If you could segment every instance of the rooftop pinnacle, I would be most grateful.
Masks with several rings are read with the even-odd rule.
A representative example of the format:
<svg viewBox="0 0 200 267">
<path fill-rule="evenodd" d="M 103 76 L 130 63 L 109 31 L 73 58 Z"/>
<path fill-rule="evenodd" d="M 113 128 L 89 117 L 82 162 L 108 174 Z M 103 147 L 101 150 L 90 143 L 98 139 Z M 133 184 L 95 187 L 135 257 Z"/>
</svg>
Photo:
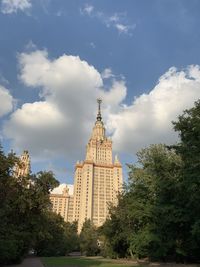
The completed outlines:
<svg viewBox="0 0 200 267">
<path fill-rule="evenodd" d="M 97 99 L 98 107 L 97 120 L 97 121 L 101 121 L 102 120 L 101 113 L 101 107 L 102 99 L 100 98 Z"/>
</svg>

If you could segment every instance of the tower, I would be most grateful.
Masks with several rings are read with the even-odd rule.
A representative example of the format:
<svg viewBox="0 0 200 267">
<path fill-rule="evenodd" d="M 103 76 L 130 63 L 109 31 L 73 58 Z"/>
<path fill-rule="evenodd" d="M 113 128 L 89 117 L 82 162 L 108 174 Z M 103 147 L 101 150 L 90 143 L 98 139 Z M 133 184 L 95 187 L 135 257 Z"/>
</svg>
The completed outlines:
<svg viewBox="0 0 200 267">
<path fill-rule="evenodd" d="M 122 165 L 116 156 L 113 164 L 112 153 L 112 140 L 106 136 L 106 132 L 102 118 L 101 111 L 101 106 L 102 100 L 97 98 L 98 110 L 95 124 L 93 128 L 92 133 L 86 148 L 86 157 L 84 161 L 77 163 L 75 167 L 74 190 L 74 201 L 73 220 L 78 220 L 78 227 L 80 231 L 85 219 L 91 219 L 95 226 L 99 227 L 104 223 L 108 215 L 108 207 L 109 203 L 117 204 L 117 196 L 122 187 Z"/>
<path fill-rule="evenodd" d="M 30 174 L 30 158 L 29 154 L 27 150 L 24 150 L 24 151 L 20 158 L 19 163 L 18 162 L 15 166 L 14 172 L 14 176 L 17 178 L 21 176 L 28 176 L 26 175 Z"/>
</svg>

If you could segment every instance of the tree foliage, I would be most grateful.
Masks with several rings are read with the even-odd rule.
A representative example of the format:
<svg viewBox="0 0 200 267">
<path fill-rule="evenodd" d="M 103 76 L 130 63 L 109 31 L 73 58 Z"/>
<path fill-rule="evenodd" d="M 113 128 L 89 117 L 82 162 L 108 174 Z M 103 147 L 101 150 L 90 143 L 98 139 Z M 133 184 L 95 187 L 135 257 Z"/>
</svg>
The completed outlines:
<svg viewBox="0 0 200 267">
<path fill-rule="evenodd" d="M 91 221 L 89 219 L 84 222 L 80 235 L 80 248 L 82 253 L 87 255 L 88 256 L 92 256 L 97 255 L 99 251 L 98 242 L 98 235 L 97 230 Z"/>
<path fill-rule="evenodd" d="M 77 225 L 76 221 L 75 223 L 64 222 L 63 218 L 55 213 L 49 212 L 43 220 L 43 222 L 42 223 L 46 226 L 44 227 L 45 231 L 41 234 L 43 235 L 38 238 L 38 240 L 36 243 L 35 249 L 37 253 L 38 256 L 63 256 L 72 251 L 80 249 L 79 248 L 79 243 L 77 231 Z"/>
<path fill-rule="evenodd" d="M 0 263 L 5 264 L 21 261 L 30 249 L 34 249 L 37 254 L 42 255 L 64 255 L 77 247 L 77 228 L 76 224 L 65 223 L 62 218 L 51 211 L 51 203 L 49 198 L 49 194 L 52 189 L 59 185 L 52 172 L 42 172 L 24 177 L 17 178 L 13 176 L 13 168 L 18 160 L 14 154 L 5 155 L 1 147 L 0 148 Z"/>
<path fill-rule="evenodd" d="M 193 108 L 184 111 L 183 115 L 180 115 L 177 122 L 173 122 L 175 130 L 178 131 L 181 140 L 179 144 L 175 148 L 177 152 L 182 158 L 183 164 L 181 179 L 182 195 L 182 202 L 184 206 L 184 227 L 185 225 L 183 251 L 186 256 L 191 260 L 195 261 L 200 258 L 199 254 L 200 248 L 200 184 L 200 100 L 198 100 Z"/>
<path fill-rule="evenodd" d="M 184 111 L 183 115 L 179 116 L 178 121 L 174 123 L 175 131 L 179 131 L 180 140 L 179 145 L 168 147 L 164 145 L 152 145 L 148 148 L 143 149 L 137 153 L 138 161 L 136 165 L 129 165 L 129 182 L 124 192 L 119 198 L 119 205 L 110 209 L 110 219 L 108 219 L 102 228 L 105 237 L 108 250 L 108 254 L 121 257 L 129 255 L 136 257 L 148 257 L 155 260 L 198 261 L 200 258 L 199 254 L 200 248 L 200 145 L 200 101 L 198 101 L 192 109 Z"/>
<path fill-rule="evenodd" d="M 167 257 L 169 252 L 175 245 L 171 238 L 173 230 L 178 225 L 177 216 L 178 211 L 175 207 L 176 197 L 178 189 L 175 184 L 179 177 L 180 167 L 182 163 L 180 158 L 174 151 L 170 151 L 163 145 L 153 145 L 148 148 L 142 150 L 137 154 L 138 158 L 138 165 L 129 165 L 129 182 L 123 195 L 119 196 L 119 202 L 118 206 L 111 209 L 111 219 L 106 222 L 103 228 L 104 233 L 109 239 L 114 252 L 121 257 L 129 255 L 140 257 L 144 257 L 148 256 L 155 259 L 162 257 Z"/>
</svg>

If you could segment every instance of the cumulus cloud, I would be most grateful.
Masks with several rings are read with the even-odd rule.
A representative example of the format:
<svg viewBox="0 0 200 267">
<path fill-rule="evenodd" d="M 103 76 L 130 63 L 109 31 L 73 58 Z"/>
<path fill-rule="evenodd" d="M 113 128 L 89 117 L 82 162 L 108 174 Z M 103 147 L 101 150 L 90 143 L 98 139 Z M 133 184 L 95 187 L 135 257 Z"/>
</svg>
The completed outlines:
<svg viewBox="0 0 200 267">
<path fill-rule="evenodd" d="M 60 151 L 56 149 L 56 145 L 62 145 L 53 140 L 56 139 L 57 131 L 63 124 L 67 125 L 66 120 L 56 107 L 51 103 L 44 101 L 39 102 L 29 103 L 24 104 L 21 108 L 16 110 L 11 116 L 10 121 L 6 123 L 5 130 L 7 136 L 14 139 L 14 147 L 23 149 L 25 148 L 30 149 L 31 153 L 35 155 L 42 152 L 44 156 L 52 156 L 54 148 L 58 151 Z"/>
<path fill-rule="evenodd" d="M 10 93 L 9 90 L 4 87 L 0 85 L 0 117 L 12 111 L 13 107 L 13 98 Z"/>
<path fill-rule="evenodd" d="M 28 10 L 32 7 L 31 0 L 2 0 L 1 7 L 1 12 L 5 14 L 17 13 L 19 11 L 24 11 Z"/>
<path fill-rule="evenodd" d="M 28 53 L 22 53 L 18 56 L 20 72 L 19 79 L 28 87 L 39 88 L 39 94 L 41 101 L 25 104 L 14 112 L 4 126 L 4 133 L 7 137 L 12 139 L 14 148 L 27 149 L 31 151 L 32 155 L 37 155 L 53 157 L 60 155 L 68 155 L 69 157 L 80 156 L 80 151 L 84 152 L 84 147 L 91 133 L 91 129 L 94 123 L 97 107 L 96 98 L 102 96 L 105 100 L 107 106 L 112 108 L 108 110 L 114 110 L 124 98 L 126 94 L 126 89 L 124 81 L 112 80 L 112 87 L 107 92 L 103 88 L 103 81 L 101 75 L 95 68 L 76 56 L 64 55 L 56 59 L 50 59 L 46 50 L 38 50 Z M 114 97 L 115 93 L 118 96 Z"/>
<path fill-rule="evenodd" d="M 119 110 L 120 106 L 120 102 L 121 103 L 125 100 L 127 93 L 127 89 L 125 83 L 126 82 L 122 80 L 118 81 L 114 80 L 111 87 L 110 87 L 109 91 L 104 91 L 100 92 L 100 96 L 103 100 L 104 102 L 104 106 L 106 118 L 108 118 L 109 114 L 115 113 Z"/>
<path fill-rule="evenodd" d="M 181 114 L 184 109 L 192 107 L 194 103 L 200 96 L 200 66 L 190 66 L 183 70 L 179 70 L 173 67 L 160 77 L 156 85 L 149 93 L 143 94 L 135 98 L 130 105 L 124 105 L 127 94 L 125 79 L 117 79 L 110 69 L 106 70 L 101 74 L 92 66 L 78 57 L 65 54 L 55 59 L 50 59 L 47 50 L 37 50 L 33 52 L 22 53 L 18 55 L 20 73 L 19 76 L 20 80 L 28 87 L 27 90 L 33 90 L 30 88 L 37 88 L 40 100 L 33 103 L 25 103 L 11 114 L 10 118 L 4 125 L 4 135 L 12 140 L 12 146 L 18 150 L 28 149 L 34 157 L 57 158 L 59 156 L 75 160 L 83 158 L 85 151 L 85 146 L 90 136 L 92 128 L 94 124 L 97 109 L 96 98 L 100 97 L 103 98 L 103 117 L 108 131 L 112 138 L 115 151 L 133 154 L 143 147 L 147 146 L 152 143 L 173 143 L 177 141 L 177 134 L 173 132 L 171 121 L 176 120 L 178 115 Z M 112 78 L 105 89 L 104 78 Z M 3 92 L 9 94 L 4 88 Z"/>
<path fill-rule="evenodd" d="M 141 148 L 153 143 L 166 143 L 170 144 L 177 141 L 177 134 L 173 131 L 171 121 L 176 120 L 178 115 L 182 113 L 184 109 L 192 107 L 195 101 L 200 98 L 200 66 L 189 66 L 187 69 L 180 71 L 173 67 L 168 70 L 165 74 L 160 77 L 156 86 L 147 94 L 143 94 L 135 99 L 134 100 L 131 105 L 122 107 L 119 110 L 117 114 L 110 114 L 108 121 L 110 131 L 113 131 L 113 137 L 115 150 L 127 152 L 133 154 Z"/>
</svg>

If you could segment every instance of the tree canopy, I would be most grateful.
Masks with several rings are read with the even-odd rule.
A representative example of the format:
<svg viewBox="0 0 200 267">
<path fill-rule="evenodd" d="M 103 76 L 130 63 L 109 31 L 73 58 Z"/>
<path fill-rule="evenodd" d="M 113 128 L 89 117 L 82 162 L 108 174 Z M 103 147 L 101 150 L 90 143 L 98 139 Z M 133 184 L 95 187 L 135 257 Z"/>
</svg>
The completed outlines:
<svg viewBox="0 0 200 267">
<path fill-rule="evenodd" d="M 60 184 L 55 178 L 53 173 L 45 171 L 23 177 L 19 177 L 17 178 L 13 176 L 13 171 L 15 164 L 19 161 L 13 153 L 5 155 L 2 148 L 0 146 L 0 232 L 0 263 L 5 264 L 21 261 L 31 248 L 39 255 L 63 255 L 72 250 L 77 246 L 77 228 L 76 224 L 65 223 L 61 217 L 51 211 L 51 203 L 49 198 L 49 194 L 52 189 Z"/>
<path fill-rule="evenodd" d="M 117 207 L 112 207 L 110 211 L 110 217 L 101 228 L 106 238 L 108 253 L 112 256 L 123 257 L 129 255 L 136 257 L 148 257 L 155 260 L 197 261 L 200 260 L 199 252 L 200 250 L 200 143 L 200 101 L 198 101 L 192 109 L 186 110 L 183 114 L 179 116 L 178 121 L 173 123 L 175 130 L 179 132 L 180 140 L 178 144 L 174 146 L 158 145 L 151 145 L 150 147 L 143 149 L 137 153 L 138 162 L 133 165 L 129 164 L 129 181 L 122 195 L 119 196 L 119 203 Z"/>
<path fill-rule="evenodd" d="M 98 237 L 97 230 L 93 223 L 88 219 L 89 220 L 85 220 L 80 235 L 80 249 L 82 253 L 87 255 L 88 256 L 92 256 L 97 255 L 99 251 L 98 242 Z"/>
</svg>

